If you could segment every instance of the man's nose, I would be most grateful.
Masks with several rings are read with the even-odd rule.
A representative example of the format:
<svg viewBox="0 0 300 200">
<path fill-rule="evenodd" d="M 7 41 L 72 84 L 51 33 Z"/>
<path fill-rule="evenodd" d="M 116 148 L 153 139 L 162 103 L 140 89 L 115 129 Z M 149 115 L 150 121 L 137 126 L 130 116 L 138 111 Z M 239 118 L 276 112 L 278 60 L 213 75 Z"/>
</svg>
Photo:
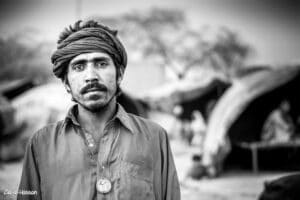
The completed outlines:
<svg viewBox="0 0 300 200">
<path fill-rule="evenodd" d="M 85 79 L 86 82 L 92 82 L 99 81 L 99 77 L 98 73 L 97 73 L 95 68 L 94 68 L 93 64 L 89 64 L 87 67 L 87 69 Z"/>
</svg>

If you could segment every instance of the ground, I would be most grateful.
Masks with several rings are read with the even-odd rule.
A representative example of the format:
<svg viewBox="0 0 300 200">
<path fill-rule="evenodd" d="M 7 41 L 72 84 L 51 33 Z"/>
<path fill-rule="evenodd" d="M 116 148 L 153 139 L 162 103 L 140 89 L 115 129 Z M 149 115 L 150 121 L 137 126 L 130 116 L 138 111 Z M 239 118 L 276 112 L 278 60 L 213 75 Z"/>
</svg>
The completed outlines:
<svg viewBox="0 0 300 200">
<path fill-rule="evenodd" d="M 265 181 L 269 181 L 279 177 L 287 174 L 287 172 L 269 172 L 263 171 L 255 174 L 251 171 L 247 170 L 240 171 L 234 170 L 230 171 L 226 171 L 216 178 L 212 179 L 193 180 L 186 177 L 187 170 L 188 170 L 192 163 L 191 160 L 191 155 L 198 150 L 194 147 L 187 146 L 185 143 L 178 141 L 172 141 L 171 145 L 180 182 L 181 187 L 182 199 L 185 200 L 252 200 L 257 199 L 260 193 L 262 192 L 264 183 Z"/>
<path fill-rule="evenodd" d="M 191 164 L 191 155 L 197 149 L 187 146 L 185 143 L 174 140 L 172 140 L 171 145 L 180 182 L 182 199 L 185 200 L 250 200 L 257 199 L 263 188 L 264 181 L 274 179 L 287 173 L 281 172 L 261 172 L 257 174 L 254 174 L 250 171 L 226 171 L 219 177 L 214 179 L 192 180 L 186 177 L 186 173 Z M 22 167 L 22 162 L 3 163 L 0 166 L 0 187 L 1 191 L 16 191 L 17 189 Z M 6 200 L 15 199 L 15 195 L 11 194 L 9 195 L 1 193 L 0 196 L 0 200 Z"/>
</svg>

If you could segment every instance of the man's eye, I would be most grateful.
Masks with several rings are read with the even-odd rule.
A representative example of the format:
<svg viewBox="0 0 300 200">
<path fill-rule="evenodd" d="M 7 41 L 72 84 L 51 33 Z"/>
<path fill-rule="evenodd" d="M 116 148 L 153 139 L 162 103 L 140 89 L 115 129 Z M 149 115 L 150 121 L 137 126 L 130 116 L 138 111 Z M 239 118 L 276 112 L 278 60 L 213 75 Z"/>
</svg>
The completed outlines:
<svg viewBox="0 0 300 200">
<path fill-rule="evenodd" d="M 95 63 L 96 67 L 102 68 L 107 66 L 109 64 L 107 62 L 101 61 L 102 62 L 97 62 Z"/>
<path fill-rule="evenodd" d="M 76 64 L 72 66 L 72 69 L 75 71 L 82 71 L 84 69 L 84 65 L 82 64 Z"/>
</svg>

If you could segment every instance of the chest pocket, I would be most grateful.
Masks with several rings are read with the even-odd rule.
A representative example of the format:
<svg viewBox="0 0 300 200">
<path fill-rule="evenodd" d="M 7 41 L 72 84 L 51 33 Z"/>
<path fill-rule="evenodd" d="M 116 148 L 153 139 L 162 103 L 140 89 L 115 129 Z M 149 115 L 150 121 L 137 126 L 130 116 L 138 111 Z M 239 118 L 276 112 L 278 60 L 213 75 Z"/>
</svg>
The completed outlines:
<svg viewBox="0 0 300 200">
<path fill-rule="evenodd" d="M 116 186 L 118 191 L 119 191 L 118 195 L 118 199 L 125 200 L 153 200 L 155 199 L 154 195 L 153 186 L 153 170 L 150 166 L 143 162 L 135 163 L 123 160 L 120 163 L 120 175 Z"/>
</svg>

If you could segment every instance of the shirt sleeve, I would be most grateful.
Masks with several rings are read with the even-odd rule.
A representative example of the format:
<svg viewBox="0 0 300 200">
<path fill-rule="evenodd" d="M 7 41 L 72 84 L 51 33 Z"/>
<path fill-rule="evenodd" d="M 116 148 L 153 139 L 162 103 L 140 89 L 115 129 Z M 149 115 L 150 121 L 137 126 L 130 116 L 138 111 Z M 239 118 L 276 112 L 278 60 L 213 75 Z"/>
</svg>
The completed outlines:
<svg viewBox="0 0 300 200">
<path fill-rule="evenodd" d="M 167 131 L 163 131 L 162 148 L 163 155 L 162 172 L 162 199 L 165 200 L 180 200 L 181 196 L 180 195 L 180 188 L 176 170 L 173 158 L 173 156 L 171 151 L 167 133 L 165 132 Z"/>
<path fill-rule="evenodd" d="M 17 197 L 17 200 L 41 200 L 40 191 L 40 176 L 37 164 L 37 158 L 34 149 L 35 148 L 33 140 L 35 138 L 32 138 L 28 144 L 26 150 L 23 166 L 22 174 Z"/>
</svg>

